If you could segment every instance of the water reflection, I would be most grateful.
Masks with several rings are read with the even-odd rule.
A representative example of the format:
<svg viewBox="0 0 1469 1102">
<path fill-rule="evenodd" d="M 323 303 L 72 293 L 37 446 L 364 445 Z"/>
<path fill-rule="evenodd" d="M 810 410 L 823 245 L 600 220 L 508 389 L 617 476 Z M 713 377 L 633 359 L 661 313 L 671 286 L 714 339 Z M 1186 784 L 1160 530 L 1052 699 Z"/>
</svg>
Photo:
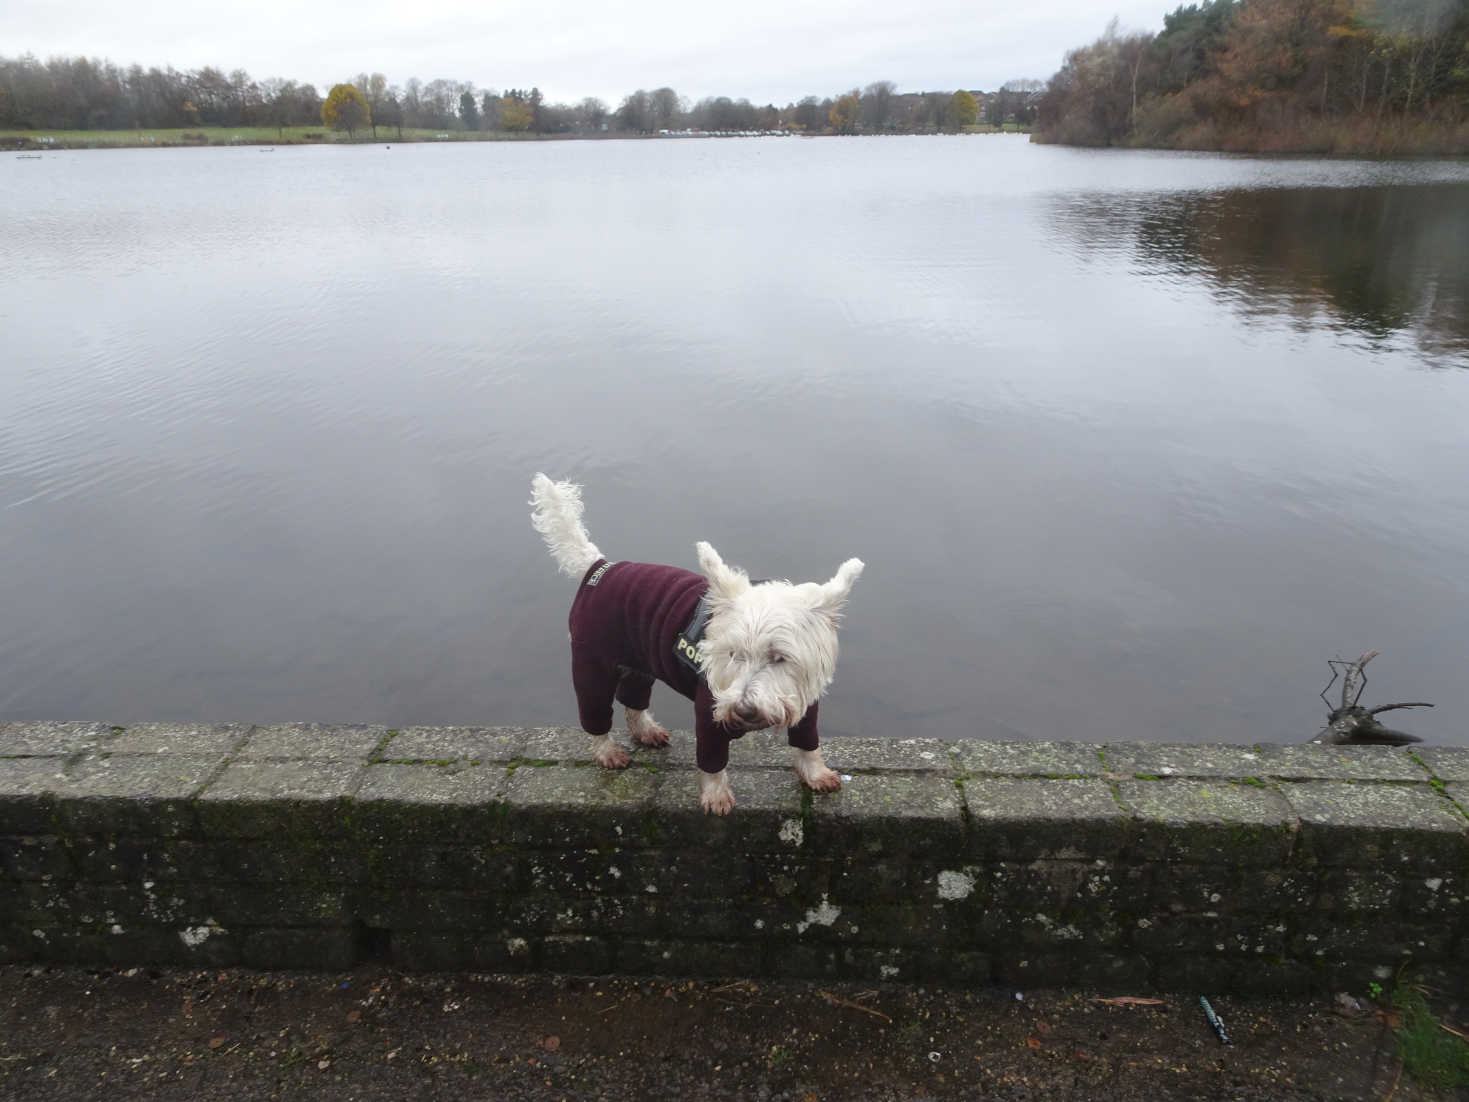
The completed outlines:
<svg viewBox="0 0 1469 1102">
<path fill-rule="evenodd" d="M 1408 339 L 1434 366 L 1469 368 L 1469 187 L 1460 183 L 1422 186 L 1240 189 L 1215 192 L 1073 196 L 1057 199 L 1053 218 L 1071 240 L 1085 249 L 1116 252 L 1142 265 L 1143 274 L 1206 280 L 1238 311 L 1260 320 L 1281 319 L 1305 327 L 1327 324 L 1359 340 L 1382 345 Z"/>
</svg>

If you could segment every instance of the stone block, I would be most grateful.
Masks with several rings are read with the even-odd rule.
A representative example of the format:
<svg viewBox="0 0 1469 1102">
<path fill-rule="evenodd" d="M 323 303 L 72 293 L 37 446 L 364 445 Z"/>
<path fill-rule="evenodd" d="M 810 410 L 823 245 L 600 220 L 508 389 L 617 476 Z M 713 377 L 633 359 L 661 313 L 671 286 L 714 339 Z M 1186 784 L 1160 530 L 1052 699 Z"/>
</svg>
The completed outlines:
<svg viewBox="0 0 1469 1102">
<path fill-rule="evenodd" d="M 236 966 L 240 961 L 240 941 L 224 928 L 213 924 L 201 924 L 196 926 L 174 927 L 150 926 L 116 926 L 108 931 L 102 942 L 107 962 L 119 966 L 153 965 L 197 968 L 202 967 L 215 968 Z"/>
<path fill-rule="evenodd" d="M 955 758 L 957 742 L 927 738 L 880 739 L 876 738 L 834 738 L 822 743 L 823 756 L 829 766 L 840 773 L 905 772 L 934 774 L 952 778 L 958 776 Z"/>
<path fill-rule="evenodd" d="M 864 859 L 903 854 L 922 855 L 958 853 L 965 844 L 963 800 L 956 784 L 945 776 L 921 774 L 858 774 L 838 792 L 814 798 L 806 832 L 806 845 L 820 853 L 848 855 Z"/>
<path fill-rule="evenodd" d="M 356 931 L 350 928 L 325 929 L 313 928 L 257 928 L 238 931 L 240 946 L 239 962 L 245 967 L 269 969 L 344 970 L 355 967 L 359 957 Z"/>
<path fill-rule="evenodd" d="M 1264 765 L 1263 772 L 1271 776 L 1291 780 L 1332 780 L 1397 781 L 1420 782 L 1426 779 L 1425 771 L 1407 749 L 1387 746 L 1336 746 L 1300 744 L 1296 745 L 1263 745 L 1261 749 Z"/>
<path fill-rule="evenodd" d="M 1225 864 L 1281 867 L 1292 848 L 1294 815 L 1283 797 L 1273 789 L 1226 781 L 1172 780 L 1133 780 L 1116 782 L 1120 800 L 1135 815 L 1128 852 L 1140 859 L 1201 864 Z"/>
<path fill-rule="evenodd" d="M 752 951 L 750 944 L 737 942 L 626 939 L 617 942 L 617 971 L 629 974 L 708 978 L 740 977 L 751 975 Z M 759 960 L 758 951 L 753 954 L 754 962 Z"/>
<path fill-rule="evenodd" d="M 520 889 L 523 883 L 520 871 L 522 857 L 507 848 L 488 845 L 392 845 L 374 847 L 366 856 L 371 882 L 378 886 L 408 885 L 435 889 L 508 894 Z"/>
<path fill-rule="evenodd" d="M 0 834 L 22 835 L 53 833 L 59 825 L 54 813 L 54 793 L 66 785 L 65 758 L 36 757 L 32 758 L 0 758 Z"/>
<path fill-rule="evenodd" d="M 796 881 L 796 868 L 802 864 L 796 857 L 787 861 L 777 857 L 769 861 L 757 861 L 738 848 L 714 846 L 702 848 L 674 839 L 674 845 L 667 849 L 638 850 L 626 849 L 613 851 L 615 864 L 621 875 L 601 882 L 610 890 L 622 893 L 701 899 L 743 899 L 752 894 L 757 896 L 777 894 L 770 881 L 789 876 L 792 887 Z M 752 876 L 757 869 L 765 870 L 769 879 L 757 884 Z M 531 854 L 529 859 L 539 860 L 543 854 Z"/>
<path fill-rule="evenodd" d="M 1006 741 L 1002 742 L 957 742 L 954 753 L 957 767 L 963 776 L 1022 776 L 1048 778 L 1078 778 L 1102 775 L 1105 767 L 1102 754 L 1104 747 L 1099 744 L 1059 741 Z"/>
<path fill-rule="evenodd" d="M 1320 880 L 1321 890 L 1315 902 L 1318 908 L 1332 915 L 1372 915 L 1382 917 L 1395 913 L 1399 909 L 1403 892 L 1402 877 L 1395 871 L 1378 868 L 1328 867 L 1324 869 Z"/>
<path fill-rule="evenodd" d="M 1258 967 L 1268 967 L 1282 959 L 1288 948 L 1293 931 L 1290 924 L 1275 916 L 1224 915 L 1212 916 L 1205 914 L 1172 915 L 1156 913 L 1130 917 L 1126 932 L 1131 951 L 1147 959 L 1183 952 L 1197 953 L 1203 956 L 1225 956 L 1236 960 L 1240 967 L 1251 967 L 1246 961 L 1259 961 Z"/>
<path fill-rule="evenodd" d="M 1106 912 L 1088 913 L 1074 907 L 1060 912 L 1009 912 L 997 923 L 991 915 L 982 918 L 975 938 L 970 943 L 997 951 L 1019 949 L 1043 955 L 1058 953 L 1075 954 L 1125 950 L 1130 931 L 1125 919 Z"/>
<path fill-rule="evenodd" d="M 188 881 L 160 882 L 145 880 L 131 883 L 18 882 L 7 893 L 6 903 L 14 919 L 67 929 L 107 929 L 114 925 L 193 926 L 211 921 L 212 903 L 208 885 Z"/>
<path fill-rule="evenodd" d="M 1236 779 L 1261 776 L 1264 772 L 1265 755 L 1251 746 L 1150 743 L 1134 742 L 1108 745 L 1104 754 L 1108 773 L 1121 779 L 1208 778 Z"/>
<path fill-rule="evenodd" d="M 0 836 L 0 876 L 15 881 L 66 880 L 74 874 L 67 846 L 56 836 Z"/>
<path fill-rule="evenodd" d="M 614 956 L 614 942 L 607 938 L 578 935 L 552 935 L 543 939 L 540 944 L 539 963 L 541 968 L 550 972 L 571 975 L 603 975 L 612 971 Z"/>
<path fill-rule="evenodd" d="M 303 841 L 346 834 L 351 820 L 350 798 L 356 791 L 366 767 L 356 762 L 251 760 L 231 762 L 194 802 L 201 830 L 207 838 L 266 838 L 286 835 Z"/>
<path fill-rule="evenodd" d="M 1301 868 L 1293 867 L 1282 869 L 1243 867 L 1238 870 L 1237 887 L 1238 905 L 1219 908 L 1229 912 L 1264 915 L 1298 915 L 1311 913 L 1317 905 L 1322 888 L 1322 870 L 1318 868 Z"/>
<path fill-rule="evenodd" d="M 1409 754 L 1419 760 L 1431 775 L 1445 782 L 1469 782 L 1469 747 L 1413 747 L 1408 750 Z"/>
<path fill-rule="evenodd" d="M 918 898 L 946 902 L 955 908 L 1030 916 L 1040 911 L 1060 922 L 1091 921 L 1117 910 L 1134 910 L 1147 896 L 1147 881 L 1152 870 L 1100 860 L 1076 861 L 1039 859 L 1031 862 L 995 862 L 974 868 L 941 872 L 931 883 L 927 883 Z"/>
<path fill-rule="evenodd" d="M 92 883 L 129 882 L 145 880 L 164 881 L 185 877 L 196 880 L 217 879 L 221 874 L 220 866 L 209 849 L 201 844 L 174 838 L 137 838 L 88 835 L 77 835 L 68 839 L 66 844 L 79 881 Z"/>
<path fill-rule="evenodd" d="M 918 981 L 924 951 L 906 948 L 890 948 L 878 946 L 849 946 L 841 947 L 838 957 L 838 964 L 841 976 L 846 980 L 885 983 L 912 983 Z"/>
<path fill-rule="evenodd" d="M 253 728 L 247 724 L 143 723 L 124 727 L 106 742 L 106 752 L 113 754 L 171 754 L 222 758 L 235 752 Z"/>
<path fill-rule="evenodd" d="M 536 944 L 523 938 L 482 931 L 410 930 L 393 930 L 388 940 L 389 958 L 394 965 L 410 970 L 437 971 L 483 971 L 501 973 L 516 973 L 528 971 L 534 966 Z"/>
<path fill-rule="evenodd" d="M 1420 924 L 1397 922 L 1389 924 L 1369 915 L 1355 915 L 1304 925 L 1295 932 L 1290 942 L 1292 954 L 1300 959 L 1398 961 L 1411 958 L 1415 961 L 1440 961 L 1450 958 L 1453 941 L 1450 930 L 1442 924 L 1428 926 Z"/>
<path fill-rule="evenodd" d="M 963 783 L 963 795 L 970 826 L 970 851 L 988 859 L 1063 859 L 1110 858 L 1119 853 L 1127 842 L 1129 823 L 1126 813 L 1119 807 L 1107 783 L 1099 779 L 1051 779 L 1007 777 L 971 778 Z"/>
<path fill-rule="evenodd" d="M 1426 876 L 1419 873 L 1401 877 L 1403 912 L 1410 922 L 1428 922 L 1437 919 L 1445 920 L 1457 926 L 1464 934 L 1469 934 L 1469 894 L 1469 875 L 1455 872 L 1444 875 Z"/>
<path fill-rule="evenodd" d="M 177 838 L 197 832 L 193 801 L 225 761 L 219 754 L 109 754 L 105 756 L 85 756 L 70 769 L 65 786 L 57 790 L 56 808 L 62 822 L 71 830 L 87 834 L 120 835 L 144 838 Z"/>
<path fill-rule="evenodd" d="M 827 944 L 801 944 L 780 943 L 767 946 L 765 952 L 768 974 L 783 979 L 806 980 L 832 980 L 840 978 L 840 947 Z M 758 974 L 753 970 L 760 962 L 759 956 L 751 954 L 745 975 Z"/>
<path fill-rule="evenodd" d="M 528 732 L 520 728 L 492 727 L 407 727 L 394 734 L 380 751 L 381 759 L 387 761 L 508 763 L 522 756 Z"/>
<path fill-rule="evenodd" d="M 1037 951 L 1021 948 L 1010 948 L 990 954 L 994 981 L 1021 991 L 1066 986 L 1073 984 L 1071 954 L 1063 951 Z"/>
<path fill-rule="evenodd" d="M 1452 802 L 1460 813 L 1469 819 L 1469 783 L 1462 783 L 1457 782 L 1446 784 L 1443 789 L 1445 798 Z"/>
<path fill-rule="evenodd" d="M 422 764 L 371 764 L 362 772 L 360 785 L 353 798 L 351 830 L 374 845 L 486 844 L 506 838 L 507 818 L 503 804 L 510 781 L 505 767 L 497 764 L 467 765 Z"/>
<path fill-rule="evenodd" d="M 1191 915 L 1214 914 L 1234 915 L 1247 911 L 1252 892 L 1241 887 L 1241 869 L 1231 865 L 1195 865 L 1168 863 L 1145 866 L 1139 871 L 1147 872 L 1150 888 L 1141 892 L 1137 905 L 1127 908 L 1136 913 L 1150 913 L 1155 910 L 1164 914 Z M 1262 870 L 1251 867 L 1243 878 L 1250 881 Z"/>
<path fill-rule="evenodd" d="M 366 882 L 381 851 L 359 845 L 354 838 L 338 833 L 322 835 L 287 835 L 259 838 L 221 839 L 199 847 L 202 851 L 193 860 L 199 875 L 242 885 L 290 884 L 302 886 L 305 890 L 342 888 Z"/>
<path fill-rule="evenodd" d="M 730 780 L 737 802 L 733 810 L 725 816 L 710 815 L 701 809 L 696 774 L 680 771 L 665 773 L 646 824 L 649 839 L 663 847 L 702 847 L 755 854 L 811 852 L 805 790 L 792 770 L 730 769 Z M 829 797 L 812 797 L 817 807 Z"/>
<path fill-rule="evenodd" d="M 924 983 L 947 987 L 971 987 L 986 986 L 994 982 L 992 958 L 988 953 L 968 950 L 919 949 L 918 954 L 919 977 Z"/>
<path fill-rule="evenodd" d="M 1379 867 L 1392 870 L 1421 870 L 1428 876 L 1444 876 L 1463 869 L 1469 856 L 1469 823 L 1427 784 L 1378 784 L 1323 781 L 1285 784 L 1282 791 L 1300 820 L 1299 861 L 1335 865 Z"/>
<path fill-rule="evenodd" d="M 1134 994 L 1152 989 L 1148 960 L 1126 952 L 1118 953 L 1077 951 L 1070 957 L 1068 969 L 1071 984 L 1106 994 Z"/>
<path fill-rule="evenodd" d="M 216 883 L 208 886 L 207 893 L 209 915 L 228 927 L 330 927 L 347 925 L 352 916 L 346 889 L 311 888 L 301 884 L 273 885 Z"/>
<path fill-rule="evenodd" d="M 34 961 L 70 965 L 94 965 L 108 961 L 108 944 L 111 934 L 96 932 L 79 932 L 75 930 L 31 923 L 15 930 L 8 942 L 7 954 L 21 961 Z"/>
<path fill-rule="evenodd" d="M 499 931 L 514 923 L 519 912 L 512 899 L 492 892 L 471 890 L 457 891 L 435 890 L 404 891 L 380 888 L 360 889 L 349 894 L 344 904 L 345 910 L 367 926 L 376 929 L 457 930 L 461 932 Z"/>
<path fill-rule="evenodd" d="M 643 935 L 663 928 L 661 903 L 651 898 L 636 896 L 588 896 L 572 898 L 549 895 L 525 894 L 504 900 L 498 929 L 529 939 L 546 935 L 570 933 L 622 935 Z"/>
<path fill-rule="evenodd" d="M 1181 1008 L 1198 1014 L 1198 1020 L 1203 1023 L 1203 1015 L 1197 1000 L 1199 994 L 1206 994 L 1228 1032 L 1235 1029 L 1235 1007 L 1228 998 L 1229 994 L 1267 996 L 1301 995 L 1320 989 L 1320 978 L 1311 965 L 1292 961 L 1263 961 L 1256 967 L 1234 956 L 1187 953 L 1159 956 L 1151 961 L 1155 987 L 1159 990 L 1180 993 Z"/>
<path fill-rule="evenodd" d="M 892 903 L 915 898 L 918 890 L 917 885 L 928 875 L 936 874 L 936 867 L 931 873 L 926 863 L 916 862 L 903 854 L 869 858 L 860 856 L 839 857 L 820 862 L 807 871 L 793 868 L 784 874 L 802 886 L 808 897 L 811 891 L 828 891 L 833 901 L 843 902 Z M 775 873 L 780 876 L 778 860 L 773 856 L 755 865 L 757 885 Z"/>
<path fill-rule="evenodd" d="M 388 729 L 378 726 L 356 725 L 330 725 L 311 723 L 290 723 L 254 727 L 245 743 L 236 751 L 235 760 L 252 761 L 280 759 L 292 761 L 365 762 L 373 759 L 378 749 L 388 739 Z"/>
<path fill-rule="evenodd" d="M 0 759 L 12 757 L 67 757 L 77 753 L 101 751 L 115 734 L 114 729 L 102 723 L 84 722 L 0 722 Z"/>
<path fill-rule="evenodd" d="M 506 831 L 509 842 L 551 849 L 608 846 L 634 846 L 647 844 L 647 832 L 662 776 L 636 766 L 621 770 L 609 770 L 594 766 L 519 766 L 510 777 L 503 793 L 507 812 Z"/>
<path fill-rule="evenodd" d="M 657 903 L 656 918 L 646 926 L 634 928 L 632 932 L 650 936 L 656 934 L 678 939 L 691 938 L 729 941 L 765 939 L 784 930 L 791 938 L 807 907 L 800 901 L 790 900 L 774 901 L 716 900 L 675 896 Z"/>
<path fill-rule="evenodd" d="M 964 918 L 939 905 L 915 903 L 905 904 L 842 905 L 823 899 L 814 904 L 781 904 L 779 911 L 766 918 L 764 930 L 780 942 L 861 944 L 912 948 L 935 947 L 969 947 L 972 943 Z"/>
</svg>

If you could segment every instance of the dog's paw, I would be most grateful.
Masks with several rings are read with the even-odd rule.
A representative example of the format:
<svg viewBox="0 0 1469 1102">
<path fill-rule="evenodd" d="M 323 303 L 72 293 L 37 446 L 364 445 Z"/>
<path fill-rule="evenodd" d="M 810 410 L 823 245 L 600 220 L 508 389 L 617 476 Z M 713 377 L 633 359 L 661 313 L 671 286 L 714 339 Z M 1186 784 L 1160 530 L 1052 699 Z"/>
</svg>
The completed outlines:
<svg viewBox="0 0 1469 1102">
<path fill-rule="evenodd" d="M 842 786 L 842 780 L 839 774 L 825 765 L 820 749 L 809 751 L 797 751 L 795 769 L 801 780 L 807 787 L 816 792 L 831 792 L 839 790 Z"/>
<path fill-rule="evenodd" d="M 735 800 L 732 792 L 726 791 L 720 794 L 701 796 L 701 807 L 706 813 L 723 816 L 728 814 L 735 807 Z"/>
<path fill-rule="evenodd" d="M 622 769 L 627 767 L 630 760 L 628 752 L 620 746 L 609 736 L 599 741 L 593 752 L 593 758 L 601 766 L 608 769 Z"/>
<path fill-rule="evenodd" d="M 670 743 L 670 733 L 654 719 L 650 710 L 639 710 L 628 707 L 626 711 L 628 732 L 633 741 L 645 747 L 664 747 Z"/>
<path fill-rule="evenodd" d="M 727 773 L 723 771 L 717 774 L 700 773 L 700 807 L 707 813 L 717 815 L 727 815 L 734 807 L 736 802 L 728 781 Z"/>
<path fill-rule="evenodd" d="M 670 733 L 660 725 L 655 724 L 630 731 L 631 736 L 638 744 L 648 747 L 664 747 L 670 744 Z"/>
<path fill-rule="evenodd" d="M 825 768 L 821 770 L 808 773 L 800 773 L 801 779 L 810 789 L 816 792 L 833 792 L 842 788 L 843 783 L 839 774 L 829 768 Z"/>
</svg>

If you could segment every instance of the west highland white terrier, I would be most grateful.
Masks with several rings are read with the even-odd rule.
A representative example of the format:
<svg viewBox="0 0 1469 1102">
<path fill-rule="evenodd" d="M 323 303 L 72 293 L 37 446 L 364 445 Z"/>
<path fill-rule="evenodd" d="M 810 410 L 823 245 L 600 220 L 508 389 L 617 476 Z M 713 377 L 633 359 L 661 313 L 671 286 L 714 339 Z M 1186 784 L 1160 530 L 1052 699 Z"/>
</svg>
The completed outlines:
<svg viewBox="0 0 1469 1102">
<path fill-rule="evenodd" d="M 726 773 L 730 742 L 748 732 L 777 726 L 787 728 L 798 777 L 811 789 L 824 793 L 841 788 L 841 778 L 822 760 L 817 731 L 818 700 L 833 680 L 838 653 L 837 628 L 848 595 L 865 564 L 849 558 L 827 583 L 752 582 L 744 571 L 728 566 L 707 541 L 695 544 L 701 574 L 669 566 L 632 562 L 608 562 L 583 527 L 581 487 L 537 473 L 532 480 L 532 521 L 563 573 L 581 580 L 570 613 L 573 682 L 582 727 L 595 738 L 594 760 L 609 769 L 626 767 L 629 754 L 611 738 L 614 699 L 625 707 L 629 735 L 637 744 L 666 746 L 670 737 L 649 710 L 652 683 L 660 680 L 695 703 L 696 759 L 700 774 L 700 802 L 705 811 L 723 816 L 736 804 Z"/>
</svg>

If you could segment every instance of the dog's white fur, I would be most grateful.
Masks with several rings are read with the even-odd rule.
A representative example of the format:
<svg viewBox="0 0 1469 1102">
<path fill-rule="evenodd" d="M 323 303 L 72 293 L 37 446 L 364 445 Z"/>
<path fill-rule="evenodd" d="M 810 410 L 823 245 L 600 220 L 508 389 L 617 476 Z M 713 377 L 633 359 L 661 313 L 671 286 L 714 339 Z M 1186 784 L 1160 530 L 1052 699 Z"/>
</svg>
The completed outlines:
<svg viewBox="0 0 1469 1102">
<path fill-rule="evenodd" d="M 837 629 L 845 602 L 864 565 L 858 558 L 847 559 L 828 582 L 793 584 L 782 580 L 753 585 L 744 571 L 728 566 L 708 542 L 696 544 L 699 566 L 708 581 L 709 619 L 699 648 L 703 674 L 713 697 L 715 721 L 749 730 L 794 726 L 832 682 L 838 655 Z M 563 573 L 577 580 L 603 555 L 583 527 L 581 487 L 569 482 L 557 482 L 538 472 L 532 481 L 532 521 Z M 815 791 L 835 791 L 843 783 L 817 750 L 795 752 L 795 769 L 802 782 Z M 725 770 L 711 775 L 700 771 L 701 807 L 715 814 L 726 814 L 736 803 Z M 667 745 L 669 733 L 654 720 L 650 710 L 627 709 L 627 727 L 632 740 L 647 747 Z M 609 735 L 594 737 L 594 759 L 605 768 L 624 768 L 629 754 Z"/>
</svg>

